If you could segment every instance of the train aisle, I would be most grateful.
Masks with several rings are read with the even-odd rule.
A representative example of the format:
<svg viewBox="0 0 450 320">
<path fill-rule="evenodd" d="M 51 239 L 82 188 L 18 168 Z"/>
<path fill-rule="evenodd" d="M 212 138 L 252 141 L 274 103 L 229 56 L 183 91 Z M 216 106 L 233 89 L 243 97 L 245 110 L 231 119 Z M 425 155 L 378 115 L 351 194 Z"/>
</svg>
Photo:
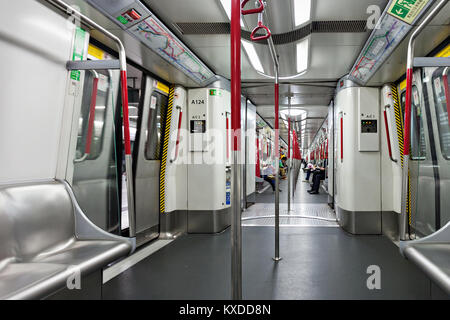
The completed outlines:
<svg viewBox="0 0 450 320">
<path fill-rule="evenodd" d="M 310 194 L 306 191 L 310 189 L 310 184 L 303 180 L 303 174 L 300 174 L 296 189 L 291 200 L 291 210 L 288 211 L 287 197 L 288 191 L 288 184 L 287 180 L 280 180 L 280 209 L 280 226 L 323 226 L 338 227 L 336 220 L 336 216 L 332 209 L 328 206 L 327 202 L 328 196 L 321 187 L 318 194 Z M 243 221 L 243 226 L 274 226 L 274 193 L 270 187 L 262 193 L 256 195 L 256 203 L 242 213 Z"/>
<path fill-rule="evenodd" d="M 264 214 L 273 215 L 273 203 L 257 203 L 243 213 L 243 299 L 428 299 L 430 291 L 429 280 L 414 266 L 398 254 L 398 249 L 390 240 L 383 236 L 352 236 L 337 226 L 336 222 L 323 220 L 285 218 L 281 219 L 280 242 L 280 251 L 283 259 L 276 264 L 272 260 L 274 245 L 274 229 L 269 226 L 274 224 L 266 219 L 266 225 L 254 226 L 265 219 L 245 220 L 249 216 L 262 214 L 260 208 Z M 103 291 L 103 299 L 230 299 L 230 228 L 219 234 L 192 234 L 184 235 L 104 284 Z M 317 197 L 317 203 L 299 202 L 293 204 L 294 213 L 336 219 L 326 203 Z M 368 273 L 367 268 L 374 265 L 379 266 L 381 270 L 381 290 L 369 290 L 367 286 Z M 299 181 L 295 196 L 306 196 L 307 183 Z M 280 207 L 280 215 L 285 214 L 286 204 L 282 203 Z M 306 201 L 313 198 L 302 197 Z"/>
</svg>

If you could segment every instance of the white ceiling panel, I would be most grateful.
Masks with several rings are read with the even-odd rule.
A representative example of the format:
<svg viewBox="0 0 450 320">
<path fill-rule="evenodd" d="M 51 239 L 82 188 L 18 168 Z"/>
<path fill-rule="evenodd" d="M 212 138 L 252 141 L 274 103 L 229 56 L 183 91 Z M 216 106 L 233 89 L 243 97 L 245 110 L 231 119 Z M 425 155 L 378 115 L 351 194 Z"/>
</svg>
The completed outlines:
<svg viewBox="0 0 450 320">
<path fill-rule="evenodd" d="M 312 14 L 313 20 L 365 20 L 370 16 L 367 12 L 368 6 L 375 5 L 379 6 L 382 13 L 388 2 L 388 0 L 314 0 L 312 8 Z"/>
</svg>

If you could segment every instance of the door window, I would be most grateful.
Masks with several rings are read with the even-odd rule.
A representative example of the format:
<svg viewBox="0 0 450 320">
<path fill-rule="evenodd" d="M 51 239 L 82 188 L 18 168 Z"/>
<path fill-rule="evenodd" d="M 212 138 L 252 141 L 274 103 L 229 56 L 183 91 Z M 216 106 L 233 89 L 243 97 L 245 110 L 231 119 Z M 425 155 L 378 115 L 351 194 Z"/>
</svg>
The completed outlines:
<svg viewBox="0 0 450 320">
<path fill-rule="evenodd" d="M 439 68 L 433 73 L 432 82 L 434 101 L 435 110 L 438 122 L 438 128 L 440 144 L 442 154 L 445 159 L 450 159 L 450 130 L 448 112 L 448 105 L 450 102 L 446 100 L 446 92 L 449 92 L 448 80 L 445 84 L 443 74 L 444 68 Z"/>
<path fill-rule="evenodd" d="M 411 109 L 411 158 L 414 160 L 422 160 L 426 159 L 426 145 L 425 134 L 424 130 L 422 109 L 421 107 L 419 91 L 417 87 L 414 85 L 412 86 Z"/>
<path fill-rule="evenodd" d="M 160 151 L 163 122 L 162 121 L 161 111 L 167 104 L 167 97 L 160 93 L 155 91 L 151 96 L 148 116 L 147 123 L 146 137 L 145 148 L 145 158 L 148 160 L 161 160 L 161 149 Z"/>
</svg>

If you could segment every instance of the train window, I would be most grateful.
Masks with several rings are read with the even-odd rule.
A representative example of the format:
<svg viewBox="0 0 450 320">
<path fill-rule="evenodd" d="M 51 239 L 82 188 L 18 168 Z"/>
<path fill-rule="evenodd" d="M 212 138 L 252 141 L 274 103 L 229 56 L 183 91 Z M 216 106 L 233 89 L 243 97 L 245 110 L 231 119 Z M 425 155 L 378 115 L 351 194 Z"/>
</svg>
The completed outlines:
<svg viewBox="0 0 450 320">
<path fill-rule="evenodd" d="M 445 159 L 450 159 L 450 126 L 448 114 L 448 103 L 450 103 L 446 98 L 446 91 L 447 95 L 450 89 L 448 85 L 448 81 L 444 81 L 443 73 L 445 68 L 438 68 L 433 74 L 432 80 L 432 84 L 434 96 L 434 102 L 436 114 L 438 121 L 438 127 L 439 137 L 441 149 L 442 154 Z"/>
<path fill-rule="evenodd" d="M 105 73 L 97 72 L 98 76 L 98 81 L 94 117 L 91 130 L 92 134 L 90 144 L 91 142 L 90 152 L 86 159 L 91 160 L 98 158 L 101 153 L 102 147 L 106 113 L 106 107 L 108 104 L 109 91 L 110 87 L 109 82 L 109 76 Z M 92 96 L 95 90 L 93 86 L 94 82 L 94 73 L 90 72 L 86 72 L 84 82 L 82 103 L 80 113 L 78 134 L 77 138 L 76 157 L 78 159 L 82 158 L 85 152 L 88 141 L 89 129 L 90 121 L 89 121 Z"/>
<path fill-rule="evenodd" d="M 423 115 L 421 109 L 420 100 L 420 96 L 419 91 L 414 84 L 412 88 L 411 117 L 411 138 L 410 136 L 411 144 L 411 158 L 414 160 L 422 160 L 426 159 L 426 144 L 424 128 L 423 123 Z"/>
<path fill-rule="evenodd" d="M 146 140 L 145 147 L 145 156 L 147 160 L 161 160 L 160 148 L 160 144 L 162 131 L 163 122 L 162 124 L 161 110 L 167 105 L 167 97 L 159 92 L 153 92 L 150 101 L 150 105 L 148 117 L 147 128 Z"/>
</svg>

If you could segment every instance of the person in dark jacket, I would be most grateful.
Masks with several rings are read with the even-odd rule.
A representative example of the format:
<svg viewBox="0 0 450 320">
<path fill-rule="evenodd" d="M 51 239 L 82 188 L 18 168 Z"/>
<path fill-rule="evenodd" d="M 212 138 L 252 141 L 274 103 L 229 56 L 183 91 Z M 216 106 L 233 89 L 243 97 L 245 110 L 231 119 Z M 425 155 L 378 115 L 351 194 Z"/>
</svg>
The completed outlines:
<svg viewBox="0 0 450 320">
<path fill-rule="evenodd" d="M 325 179 L 325 168 L 320 165 L 322 164 L 319 164 L 316 168 L 313 173 L 313 182 L 312 187 L 310 190 L 306 191 L 311 194 L 319 194 L 320 181 Z"/>
</svg>

